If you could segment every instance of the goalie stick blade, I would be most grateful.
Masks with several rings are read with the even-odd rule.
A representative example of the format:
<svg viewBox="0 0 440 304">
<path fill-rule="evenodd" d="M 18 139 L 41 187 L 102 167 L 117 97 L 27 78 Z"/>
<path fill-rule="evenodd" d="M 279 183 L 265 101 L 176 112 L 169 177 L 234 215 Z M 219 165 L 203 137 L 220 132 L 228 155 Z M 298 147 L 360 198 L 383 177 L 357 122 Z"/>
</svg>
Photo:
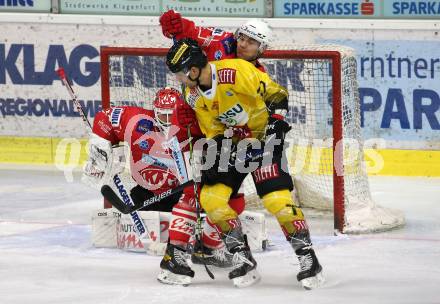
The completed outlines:
<svg viewBox="0 0 440 304">
<path fill-rule="evenodd" d="M 133 207 L 131 206 L 126 205 L 118 196 L 109 185 L 103 185 L 101 188 L 101 193 L 104 197 L 106 199 L 112 204 L 112 206 L 122 213 L 127 214 L 131 212 Z"/>
</svg>

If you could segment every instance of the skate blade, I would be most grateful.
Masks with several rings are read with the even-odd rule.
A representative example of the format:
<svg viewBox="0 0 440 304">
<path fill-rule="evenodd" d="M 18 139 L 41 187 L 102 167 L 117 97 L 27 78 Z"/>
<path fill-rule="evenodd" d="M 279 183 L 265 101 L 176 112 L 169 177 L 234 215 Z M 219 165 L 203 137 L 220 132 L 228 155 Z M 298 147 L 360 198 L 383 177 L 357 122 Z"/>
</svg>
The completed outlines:
<svg viewBox="0 0 440 304">
<path fill-rule="evenodd" d="M 304 289 L 309 290 L 321 287 L 324 284 L 325 280 L 324 276 L 322 275 L 322 271 L 315 276 L 313 277 L 306 278 L 300 281 Z"/>
<path fill-rule="evenodd" d="M 160 282 L 164 284 L 188 286 L 191 282 L 192 278 L 188 276 L 183 275 L 175 274 L 167 270 L 161 269 L 161 271 L 156 279 Z"/>
<path fill-rule="evenodd" d="M 261 277 L 257 270 L 256 269 L 252 269 L 254 270 L 249 271 L 246 275 L 232 279 L 234 286 L 238 288 L 243 288 L 248 287 L 257 283 L 260 281 Z"/>
</svg>

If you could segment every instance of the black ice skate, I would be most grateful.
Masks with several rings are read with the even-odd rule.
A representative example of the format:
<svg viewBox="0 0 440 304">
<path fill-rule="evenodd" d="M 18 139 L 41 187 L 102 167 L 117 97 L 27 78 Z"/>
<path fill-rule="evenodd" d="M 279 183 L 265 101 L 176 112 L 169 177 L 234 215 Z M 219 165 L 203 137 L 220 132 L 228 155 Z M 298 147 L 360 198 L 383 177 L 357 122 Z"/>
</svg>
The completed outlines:
<svg viewBox="0 0 440 304">
<path fill-rule="evenodd" d="M 224 241 L 227 248 L 231 254 L 233 254 L 232 262 L 233 270 L 229 273 L 229 277 L 233 282 L 234 286 L 241 288 L 250 286 L 258 282 L 261 278 L 256 268 L 257 264 L 252 255 L 249 247 L 247 241 L 246 235 L 242 235 L 241 229 L 234 229 L 228 233 L 221 235 Z"/>
<path fill-rule="evenodd" d="M 191 259 L 192 263 L 197 264 L 202 264 L 210 265 L 216 267 L 223 268 L 232 267 L 232 260 L 233 254 L 228 252 L 225 246 L 220 248 L 212 249 L 202 245 L 203 249 L 196 246 L 192 255 L 191 254 Z"/>
<path fill-rule="evenodd" d="M 304 288 L 308 290 L 316 288 L 320 286 L 324 283 L 324 278 L 322 274 L 322 268 L 318 261 L 318 260 L 313 249 L 308 246 L 308 247 L 301 248 L 295 251 L 299 260 L 300 270 L 301 271 L 297 274 L 297 278 Z"/>
<path fill-rule="evenodd" d="M 166 284 L 179 285 L 183 285 L 185 286 L 190 284 L 192 279 L 194 276 L 194 272 L 188 265 L 186 261 L 186 255 L 185 251 L 181 248 L 168 243 L 166 251 L 164 256 L 160 264 L 161 271 L 157 278 L 159 282 Z"/>
</svg>

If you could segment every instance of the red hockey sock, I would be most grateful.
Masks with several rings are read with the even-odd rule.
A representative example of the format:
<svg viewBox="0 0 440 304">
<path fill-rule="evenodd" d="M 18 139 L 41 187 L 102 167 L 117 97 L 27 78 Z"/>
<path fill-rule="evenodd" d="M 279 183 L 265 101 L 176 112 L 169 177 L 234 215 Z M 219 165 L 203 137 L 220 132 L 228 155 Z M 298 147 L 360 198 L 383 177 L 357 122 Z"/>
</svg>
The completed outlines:
<svg viewBox="0 0 440 304">
<path fill-rule="evenodd" d="M 208 219 L 207 217 L 203 227 L 203 232 L 202 239 L 203 243 L 206 247 L 213 248 L 220 248 L 224 245 L 222 240 L 220 237 L 219 233 L 220 229 Z"/>
<path fill-rule="evenodd" d="M 183 194 L 181 198 L 177 204 L 173 207 L 172 214 L 172 218 L 170 222 L 169 231 L 169 235 L 170 243 L 178 246 L 182 248 L 186 249 L 188 243 L 190 238 L 195 232 L 196 218 L 196 214 L 195 209 L 190 202 L 191 198 L 184 194 Z"/>
</svg>

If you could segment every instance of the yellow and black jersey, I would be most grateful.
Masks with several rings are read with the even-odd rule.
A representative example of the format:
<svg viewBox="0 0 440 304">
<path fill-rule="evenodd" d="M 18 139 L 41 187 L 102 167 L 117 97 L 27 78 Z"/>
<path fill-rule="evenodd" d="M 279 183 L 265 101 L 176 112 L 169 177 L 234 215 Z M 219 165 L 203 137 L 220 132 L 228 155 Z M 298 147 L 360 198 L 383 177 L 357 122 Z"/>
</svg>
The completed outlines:
<svg viewBox="0 0 440 304">
<path fill-rule="evenodd" d="M 185 93 L 187 102 L 192 106 L 196 113 L 200 128 L 207 138 L 212 138 L 217 135 L 223 134 L 224 130 L 230 127 L 247 125 L 251 132 L 253 138 L 261 139 L 263 137 L 269 114 L 269 109 L 280 108 L 287 109 L 287 98 L 288 94 L 286 89 L 273 81 L 267 74 L 259 70 L 252 64 L 242 59 L 227 59 L 225 60 L 210 62 L 212 81 L 212 86 L 209 90 L 203 91 L 198 87 L 191 89 L 187 88 Z"/>
</svg>

